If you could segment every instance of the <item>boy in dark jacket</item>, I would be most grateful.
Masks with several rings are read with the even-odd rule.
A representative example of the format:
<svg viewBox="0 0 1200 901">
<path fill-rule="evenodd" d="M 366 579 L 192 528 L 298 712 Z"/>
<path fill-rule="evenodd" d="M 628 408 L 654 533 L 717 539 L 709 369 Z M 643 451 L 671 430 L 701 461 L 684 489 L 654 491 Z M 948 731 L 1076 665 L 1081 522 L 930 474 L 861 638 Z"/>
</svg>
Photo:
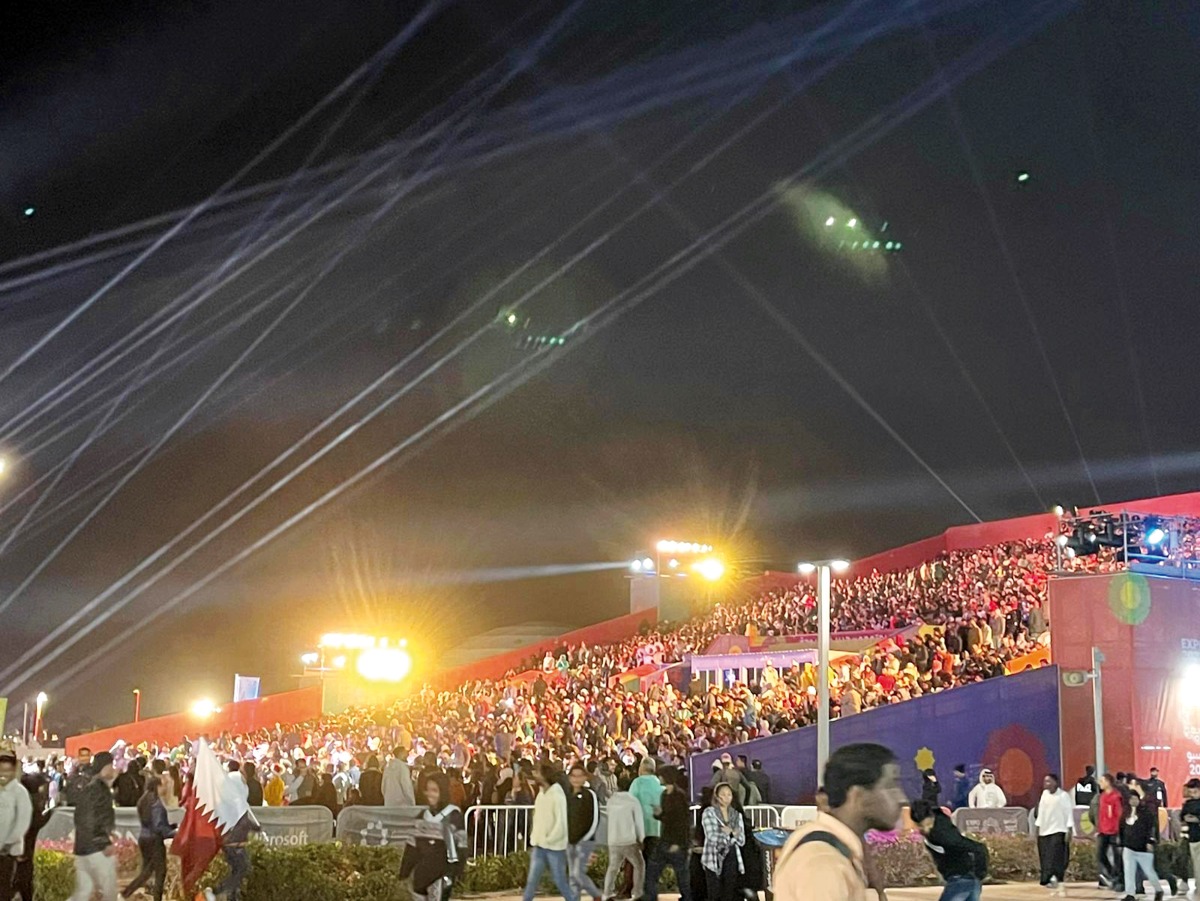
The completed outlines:
<svg viewBox="0 0 1200 901">
<path fill-rule="evenodd" d="M 922 835 L 938 870 L 946 884 L 940 901 L 979 901 L 981 894 L 981 884 L 987 873 L 988 859 L 986 846 L 963 836 L 953 824 L 948 816 L 933 804 L 925 800 L 914 800 L 911 806 L 912 819 Z"/>
<path fill-rule="evenodd" d="M 116 777 L 112 755 L 108 752 L 99 752 L 92 759 L 92 777 L 74 809 L 76 888 L 73 898 L 91 898 L 94 892 L 99 892 L 104 901 L 115 901 L 117 896 L 116 848 L 112 841 L 115 828 L 115 814 L 111 787 Z"/>
</svg>

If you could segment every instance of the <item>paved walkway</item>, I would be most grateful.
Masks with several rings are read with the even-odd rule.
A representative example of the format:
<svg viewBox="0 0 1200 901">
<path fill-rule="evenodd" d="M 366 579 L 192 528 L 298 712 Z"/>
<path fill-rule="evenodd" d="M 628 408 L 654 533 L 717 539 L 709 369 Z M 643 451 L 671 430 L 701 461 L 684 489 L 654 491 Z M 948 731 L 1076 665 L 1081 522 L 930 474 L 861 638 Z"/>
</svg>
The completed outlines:
<svg viewBox="0 0 1200 901">
<path fill-rule="evenodd" d="M 1032 901 L 1039 898 L 1045 901 L 1057 901 L 1059 896 L 1052 895 L 1048 890 L 1036 884 L 985 885 L 982 892 L 982 901 Z M 1093 884 L 1069 884 L 1066 898 L 1078 901 L 1120 901 L 1113 893 L 1101 889 Z M 942 891 L 941 887 L 923 888 L 894 888 L 887 891 L 889 901 L 938 901 Z M 519 896 L 511 895 L 490 894 L 483 897 L 490 901 L 519 901 Z M 662 893 L 659 897 L 663 901 L 678 901 L 678 895 Z M 868 895 L 869 901 L 875 901 L 872 893 Z"/>
</svg>

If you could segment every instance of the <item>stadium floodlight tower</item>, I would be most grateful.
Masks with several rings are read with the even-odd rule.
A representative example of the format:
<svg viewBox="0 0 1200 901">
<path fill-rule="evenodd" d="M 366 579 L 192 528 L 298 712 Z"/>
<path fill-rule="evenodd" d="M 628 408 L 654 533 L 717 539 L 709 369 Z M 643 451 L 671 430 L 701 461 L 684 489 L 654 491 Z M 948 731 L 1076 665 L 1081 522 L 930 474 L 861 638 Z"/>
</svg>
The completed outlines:
<svg viewBox="0 0 1200 901">
<path fill-rule="evenodd" d="M 831 604 L 831 577 L 834 572 L 841 574 L 849 569 L 850 563 L 843 559 L 799 563 L 798 570 L 803 575 L 817 574 L 818 590 L 818 651 L 817 674 L 818 701 L 817 734 L 817 775 L 818 785 L 823 784 L 824 768 L 830 753 L 830 704 L 828 675 L 830 662 Z"/>
</svg>

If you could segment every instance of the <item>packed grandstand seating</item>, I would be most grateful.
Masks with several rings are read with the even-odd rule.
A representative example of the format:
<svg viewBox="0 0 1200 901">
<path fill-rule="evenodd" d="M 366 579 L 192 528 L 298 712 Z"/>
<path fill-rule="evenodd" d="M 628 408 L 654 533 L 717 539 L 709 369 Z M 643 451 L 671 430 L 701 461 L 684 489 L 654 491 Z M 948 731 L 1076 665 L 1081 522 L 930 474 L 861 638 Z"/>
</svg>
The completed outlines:
<svg viewBox="0 0 1200 901">
<path fill-rule="evenodd" d="M 613 679 L 640 665 L 670 663 L 703 651 L 720 635 L 790 635 L 814 632 L 816 599 L 810 586 L 801 584 L 717 607 L 682 623 L 667 623 L 609 646 L 564 646 L 497 680 L 475 681 L 446 691 L 425 687 L 385 707 L 351 709 L 318 722 L 292 724 L 251 734 L 219 736 L 218 750 L 230 757 L 256 760 L 261 768 L 288 773 L 309 764 L 327 779 L 336 770 L 378 765 L 395 746 L 409 748 L 411 755 L 463 773 L 467 802 L 511 803 L 523 801 L 523 780 L 513 777 L 515 759 L 594 760 L 653 754 L 666 764 L 679 763 L 691 752 L 721 747 L 809 724 L 816 719 L 816 674 L 811 666 L 767 667 L 756 681 L 719 686 L 693 683 L 684 690 L 665 682 L 631 693 L 614 687 Z M 833 630 L 896 630 L 915 625 L 935 626 L 881 643 L 839 662 L 831 676 L 832 714 L 841 717 L 1006 674 L 1007 664 L 1042 647 L 1050 639 L 1046 611 L 1048 576 L 1063 555 L 1051 536 L 943 554 L 917 568 L 833 581 Z M 1092 573 L 1124 567 L 1110 547 L 1068 560 L 1068 567 Z M 183 747 L 129 750 L 127 754 L 180 755 Z"/>
</svg>

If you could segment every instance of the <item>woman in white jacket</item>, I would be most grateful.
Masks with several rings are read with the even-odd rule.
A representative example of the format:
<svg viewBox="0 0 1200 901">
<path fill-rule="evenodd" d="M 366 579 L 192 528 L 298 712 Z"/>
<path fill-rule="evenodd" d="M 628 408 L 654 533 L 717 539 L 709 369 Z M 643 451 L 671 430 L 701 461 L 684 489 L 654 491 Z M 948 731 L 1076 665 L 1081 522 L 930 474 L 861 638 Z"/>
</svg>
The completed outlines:
<svg viewBox="0 0 1200 901">
<path fill-rule="evenodd" d="M 534 774 L 539 790 L 534 803 L 533 821 L 530 831 L 530 865 L 522 901 L 533 901 L 544 871 L 549 868 L 555 885 L 566 901 L 578 901 L 569 883 L 567 863 L 567 850 L 569 841 L 568 815 L 566 794 L 558 781 L 558 773 L 550 763 L 541 763 Z"/>
</svg>

